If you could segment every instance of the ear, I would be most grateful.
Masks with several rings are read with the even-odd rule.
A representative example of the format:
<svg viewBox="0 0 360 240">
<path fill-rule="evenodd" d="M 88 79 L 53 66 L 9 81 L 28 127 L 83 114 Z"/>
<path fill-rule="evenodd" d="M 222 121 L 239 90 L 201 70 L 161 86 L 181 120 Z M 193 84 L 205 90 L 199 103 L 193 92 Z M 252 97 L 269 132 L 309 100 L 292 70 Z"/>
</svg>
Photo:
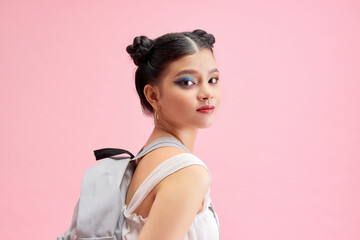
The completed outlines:
<svg viewBox="0 0 360 240">
<path fill-rule="evenodd" d="M 147 84 L 144 88 L 144 94 L 147 100 L 151 105 L 154 108 L 152 109 L 156 109 L 156 106 L 158 106 L 159 94 L 159 90 L 157 86 L 154 86 L 150 84 Z"/>
</svg>

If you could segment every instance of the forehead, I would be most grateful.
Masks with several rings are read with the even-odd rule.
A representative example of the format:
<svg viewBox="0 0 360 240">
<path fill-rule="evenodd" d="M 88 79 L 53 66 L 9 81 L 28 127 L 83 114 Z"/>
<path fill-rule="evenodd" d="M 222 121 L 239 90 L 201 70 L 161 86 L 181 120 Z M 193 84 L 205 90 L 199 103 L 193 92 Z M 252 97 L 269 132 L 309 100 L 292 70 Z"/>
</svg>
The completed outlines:
<svg viewBox="0 0 360 240">
<path fill-rule="evenodd" d="M 171 62 L 164 71 L 164 73 L 163 77 L 165 78 L 169 77 L 173 77 L 179 72 L 186 69 L 191 69 L 197 71 L 201 74 L 205 72 L 207 73 L 208 71 L 213 69 L 216 68 L 216 63 L 212 53 L 209 49 L 203 49 L 198 52 L 196 52 L 192 54 L 184 56 L 176 60 Z"/>
</svg>

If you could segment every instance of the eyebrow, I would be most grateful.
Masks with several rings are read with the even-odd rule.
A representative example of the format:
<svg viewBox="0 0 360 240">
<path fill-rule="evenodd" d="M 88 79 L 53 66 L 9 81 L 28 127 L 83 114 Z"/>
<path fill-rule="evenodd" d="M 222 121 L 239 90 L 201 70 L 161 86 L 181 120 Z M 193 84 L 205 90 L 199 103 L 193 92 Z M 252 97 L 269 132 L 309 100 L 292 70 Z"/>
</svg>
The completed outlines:
<svg viewBox="0 0 360 240">
<path fill-rule="evenodd" d="M 197 74 L 199 73 L 195 70 L 189 69 L 190 70 L 185 70 L 178 72 L 175 76 L 175 77 L 185 74 Z M 213 69 L 208 72 L 209 74 L 212 73 L 219 72 L 217 68 L 215 68 Z"/>
</svg>

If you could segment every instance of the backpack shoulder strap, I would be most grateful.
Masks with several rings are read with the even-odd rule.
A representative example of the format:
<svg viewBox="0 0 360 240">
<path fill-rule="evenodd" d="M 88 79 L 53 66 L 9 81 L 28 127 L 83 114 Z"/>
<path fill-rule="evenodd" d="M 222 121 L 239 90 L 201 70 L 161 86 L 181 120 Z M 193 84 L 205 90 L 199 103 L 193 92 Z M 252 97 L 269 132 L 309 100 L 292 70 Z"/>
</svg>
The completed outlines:
<svg viewBox="0 0 360 240">
<path fill-rule="evenodd" d="M 187 152 L 191 153 L 190 152 L 180 141 L 172 137 L 161 137 L 149 143 L 147 147 L 145 148 L 143 147 L 135 157 L 132 153 L 126 150 L 117 148 L 104 148 L 96 150 L 94 150 L 94 154 L 96 158 L 96 160 L 98 160 L 111 157 L 115 159 L 115 156 L 120 155 L 125 153 L 130 155 L 130 161 L 132 161 L 142 157 L 148 153 L 160 147 L 162 147 L 171 146 L 180 148 Z"/>
<path fill-rule="evenodd" d="M 132 160 L 134 160 L 142 157 L 152 151 L 158 148 L 163 147 L 171 146 L 176 147 L 182 149 L 187 152 L 190 153 L 190 151 L 178 140 L 172 137 L 160 137 L 149 143 L 145 148 L 143 147 L 136 156 L 131 159 Z"/>
<path fill-rule="evenodd" d="M 164 161 L 157 166 L 147 177 L 139 187 L 133 196 L 129 204 L 127 211 L 128 214 L 131 214 L 141 203 L 153 188 L 162 180 L 169 175 L 183 168 L 194 164 L 201 165 L 206 168 L 211 176 L 210 170 L 207 167 L 201 160 L 194 155 L 190 153 L 181 153 L 170 158 Z M 210 192 L 210 187 L 207 194 L 208 196 Z M 203 207 L 206 208 L 206 202 Z"/>
</svg>

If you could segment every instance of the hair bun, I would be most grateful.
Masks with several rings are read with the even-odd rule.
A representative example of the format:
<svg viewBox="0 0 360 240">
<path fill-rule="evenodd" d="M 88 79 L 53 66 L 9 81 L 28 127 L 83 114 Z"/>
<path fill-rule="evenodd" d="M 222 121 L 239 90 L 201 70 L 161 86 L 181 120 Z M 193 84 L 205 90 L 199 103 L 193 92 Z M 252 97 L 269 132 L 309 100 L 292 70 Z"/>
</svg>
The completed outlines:
<svg viewBox="0 0 360 240">
<path fill-rule="evenodd" d="M 201 29 L 196 29 L 198 30 L 194 30 L 192 33 L 196 35 L 205 42 L 209 44 L 209 46 L 213 47 L 213 45 L 215 42 L 215 37 L 211 34 L 209 34 L 205 31 Z"/>
<path fill-rule="evenodd" d="M 145 36 L 139 36 L 134 38 L 133 43 L 132 45 L 128 45 L 126 49 L 126 50 L 130 55 L 137 66 L 141 65 L 146 60 L 148 56 L 150 51 L 154 44 L 154 41 Z"/>
</svg>

